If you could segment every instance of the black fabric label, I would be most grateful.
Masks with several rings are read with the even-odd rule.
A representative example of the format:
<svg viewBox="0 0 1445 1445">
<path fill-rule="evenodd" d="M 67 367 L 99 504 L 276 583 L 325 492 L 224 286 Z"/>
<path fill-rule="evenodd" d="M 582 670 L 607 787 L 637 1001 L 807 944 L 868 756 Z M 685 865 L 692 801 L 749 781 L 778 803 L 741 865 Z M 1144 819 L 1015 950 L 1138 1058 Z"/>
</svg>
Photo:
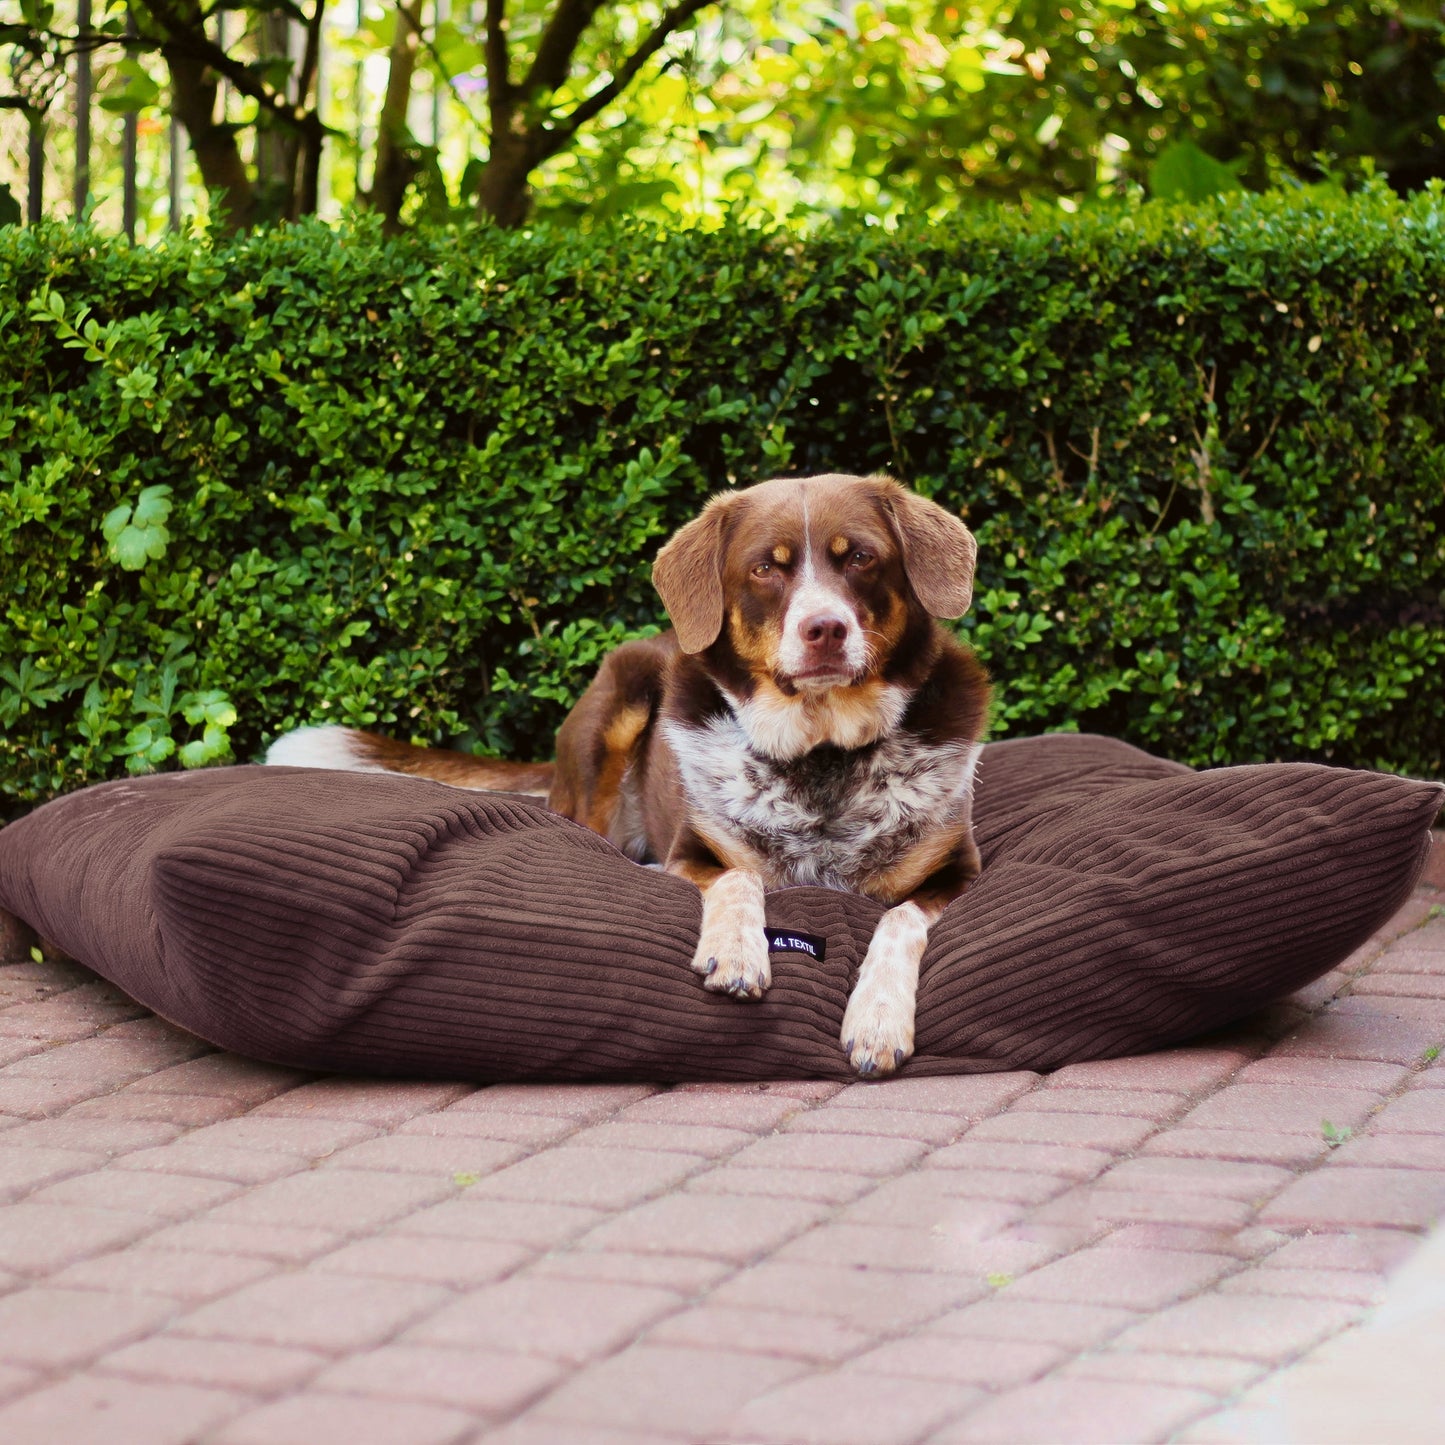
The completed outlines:
<svg viewBox="0 0 1445 1445">
<path fill-rule="evenodd" d="M 798 931 L 766 927 L 765 932 L 770 953 L 798 952 L 806 954 L 820 962 L 825 961 L 826 941 L 824 937 Z"/>
</svg>

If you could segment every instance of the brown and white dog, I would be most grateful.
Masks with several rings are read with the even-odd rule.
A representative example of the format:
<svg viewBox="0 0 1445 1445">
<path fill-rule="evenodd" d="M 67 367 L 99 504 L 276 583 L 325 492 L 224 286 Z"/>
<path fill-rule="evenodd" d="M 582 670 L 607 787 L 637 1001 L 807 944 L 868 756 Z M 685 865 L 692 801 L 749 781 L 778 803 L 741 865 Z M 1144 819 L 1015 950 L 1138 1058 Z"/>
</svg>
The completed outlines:
<svg viewBox="0 0 1445 1445">
<path fill-rule="evenodd" d="M 548 805 L 602 834 L 638 862 L 655 862 L 698 885 L 704 897 L 702 930 L 692 965 L 709 989 L 759 999 L 772 979 L 763 908 L 766 888 L 817 885 L 856 891 L 889 905 L 872 939 L 845 1013 L 841 1039 L 852 1064 L 864 1077 L 892 1073 L 913 1051 L 916 981 L 930 925 L 980 871 L 971 828 L 972 785 L 990 693 L 983 667 L 935 619 L 960 617 L 970 605 L 976 547 L 964 524 L 935 504 L 883 477 L 824 476 L 770 481 L 715 499 L 661 549 L 652 576 L 676 631 L 626 644 L 612 653 L 560 729 Z M 523 789 L 540 784 L 545 772 L 399 743 L 350 729 L 324 728 L 293 732 L 271 746 L 269 763 L 401 771 L 468 787 Z"/>
</svg>

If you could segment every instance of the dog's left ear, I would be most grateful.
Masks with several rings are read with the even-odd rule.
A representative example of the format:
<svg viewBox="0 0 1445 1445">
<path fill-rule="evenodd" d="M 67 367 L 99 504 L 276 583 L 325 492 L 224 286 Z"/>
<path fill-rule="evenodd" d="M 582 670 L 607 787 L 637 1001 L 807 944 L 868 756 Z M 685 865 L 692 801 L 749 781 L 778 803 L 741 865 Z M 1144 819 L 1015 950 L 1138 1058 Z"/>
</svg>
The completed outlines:
<svg viewBox="0 0 1445 1445">
<path fill-rule="evenodd" d="M 901 545 L 905 570 L 915 593 L 930 615 L 939 618 L 956 618 L 966 614 L 971 602 L 977 547 L 975 539 L 963 522 L 940 506 L 892 481 L 886 481 L 885 506 L 890 514 Z"/>
<path fill-rule="evenodd" d="M 724 597 L 721 573 L 725 515 L 734 497 L 726 495 L 713 499 L 699 516 L 679 530 L 658 553 L 651 577 L 672 622 L 683 652 L 690 654 L 703 651 L 717 640 L 723 625 Z"/>
</svg>

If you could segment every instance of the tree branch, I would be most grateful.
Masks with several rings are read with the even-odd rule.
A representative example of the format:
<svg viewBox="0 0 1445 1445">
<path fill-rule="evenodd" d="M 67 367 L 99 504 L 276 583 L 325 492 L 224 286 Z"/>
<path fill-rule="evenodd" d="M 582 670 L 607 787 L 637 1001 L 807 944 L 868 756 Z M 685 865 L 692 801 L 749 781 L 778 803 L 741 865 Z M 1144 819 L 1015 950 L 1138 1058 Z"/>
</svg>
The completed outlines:
<svg viewBox="0 0 1445 1445">
<path fill-rule="evenodd" d="M 583 100 L 566 115 L 553 121 L 552 132 L 558 138 L 549 155 L 569 142 L 578 129 L 624 92 L 642 68 L 662 47 L 670 35 L 687 24 L 702 10 L 721 0 L 681 0 L 663 15 L 654 29 L 614 74 L 611 80 Z"/>
<path fill-rule="evenodd" d="M 510 109 L 512 96 L 507 39 L 506 0 L 487 0 L 485 24 L 484 56 L 487 79 L 489 109 L 495 118 L 500 109 Z"/>
<path fill-rule="evenodd" d="M 567 79 L 576 47 L 600 6 L 602 0 L 558 0 L 558 4 L 540 39 L 534 60 L 521 87 L 522 96 L 528 100 L 539 90 L 550 93 L 558 89 Z"/>
</svg>

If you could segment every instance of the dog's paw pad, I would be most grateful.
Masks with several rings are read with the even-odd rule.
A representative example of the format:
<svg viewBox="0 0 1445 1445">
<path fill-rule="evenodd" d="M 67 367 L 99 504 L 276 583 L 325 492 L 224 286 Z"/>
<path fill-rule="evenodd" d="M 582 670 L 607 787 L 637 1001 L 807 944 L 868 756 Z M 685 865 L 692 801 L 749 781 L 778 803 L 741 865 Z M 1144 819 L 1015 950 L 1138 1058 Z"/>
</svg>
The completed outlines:
<svg viewBox="0 0 1445 1445">
<path fill-rule="evenodd" d="M 704 986 L 711 991 L 725 993 L 737 998 L 760 999 L 771 983 L 770 962 L 765 948 L 752 949 L 739 941 L 724 946 L 700 948 L 691 966 L 703 976 Z"/>
<path fill-rule="evenodd" d="M 912 1054 L 914 1041 L 911 1011 L 889 1006 L 883 1002 L 855 996 L 849 1003 L 845 1015 L 841 1037 L 844 1050 L 853 1068 L 862 1079 L 881 1078 L 896 1072 Z"/>
</svg>

